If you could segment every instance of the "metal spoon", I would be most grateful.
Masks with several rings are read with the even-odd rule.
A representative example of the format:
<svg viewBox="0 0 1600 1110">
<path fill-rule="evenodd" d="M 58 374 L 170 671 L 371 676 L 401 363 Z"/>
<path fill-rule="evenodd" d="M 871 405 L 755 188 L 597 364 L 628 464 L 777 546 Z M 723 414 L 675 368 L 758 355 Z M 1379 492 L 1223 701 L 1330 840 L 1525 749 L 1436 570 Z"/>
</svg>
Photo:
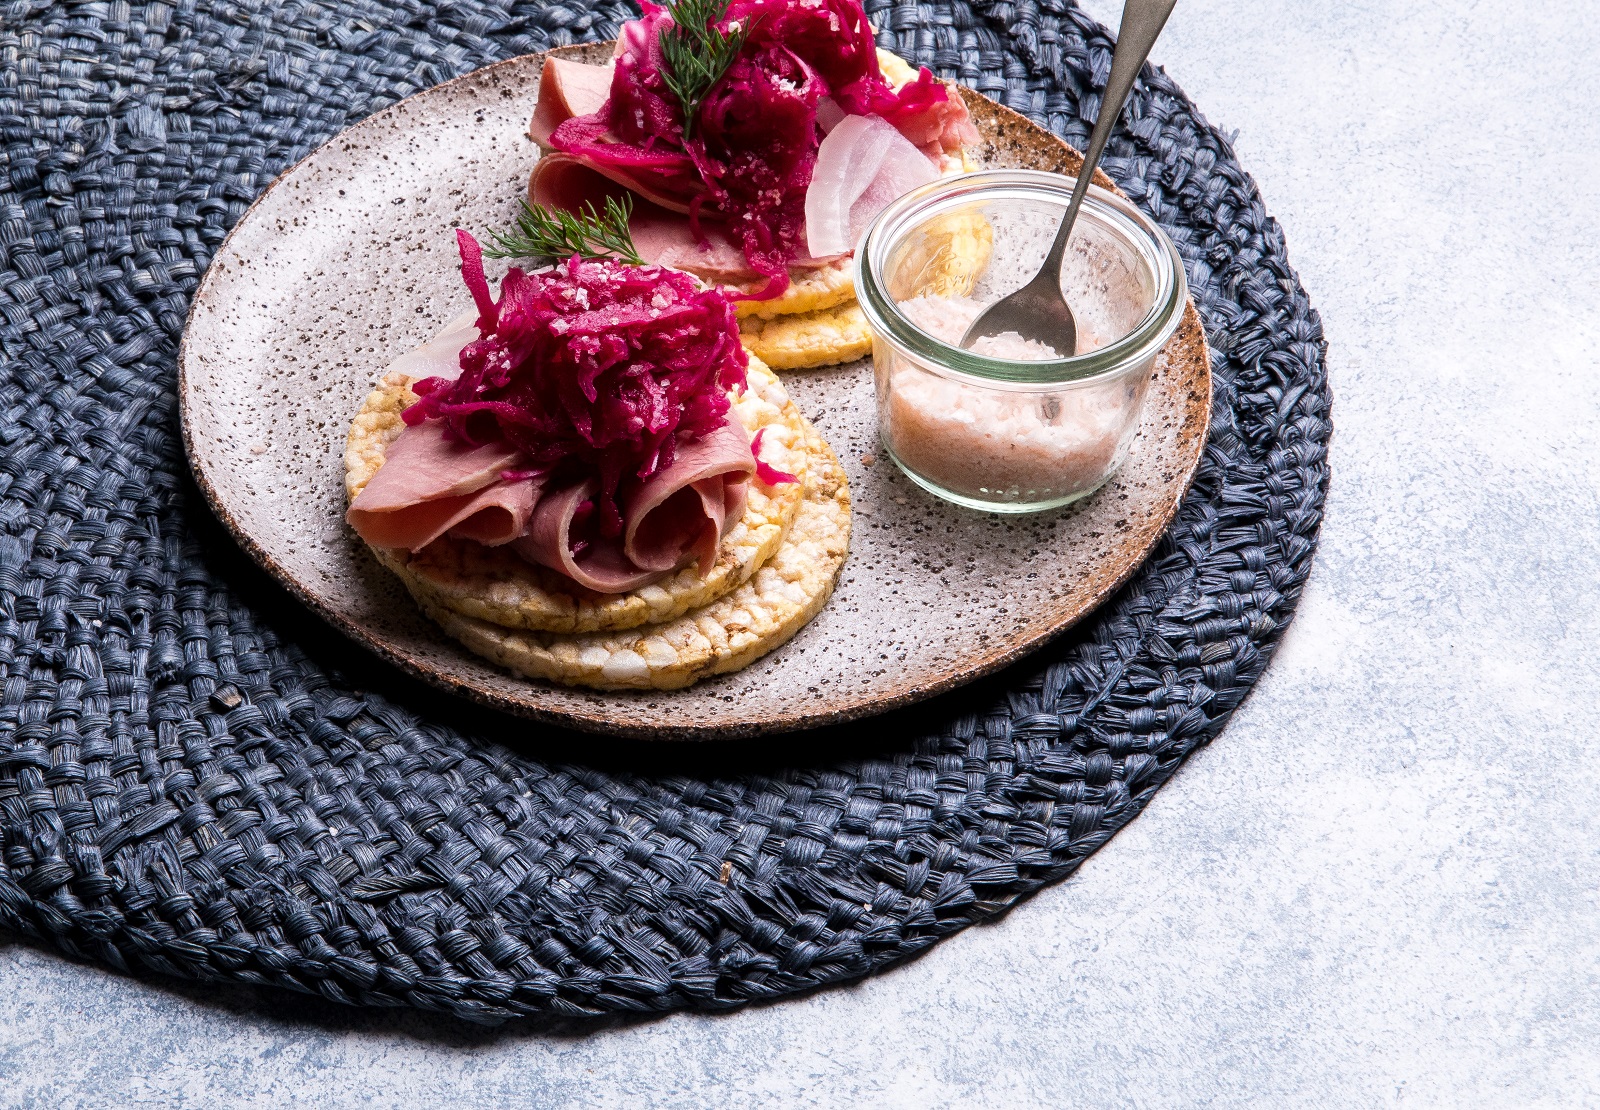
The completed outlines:
<svg viewBox="0 0 1600 1110">
<path fill-rule="evenodd" d="M 1094 172 L 1138 74 L 1177 0 L 1126 0 L 1102 105 L 1067 210 L 1041 269 L 1028 284 L 989 306 L 976 318 L 961 340 L 961 347 L 970 349 L 979 338 L 1010 332 L 1046 345 L 1066 357 L 1077 353 L 1077 325 L 1061 289 L 1061 268 L 1071 232 Z"/>
</svg>

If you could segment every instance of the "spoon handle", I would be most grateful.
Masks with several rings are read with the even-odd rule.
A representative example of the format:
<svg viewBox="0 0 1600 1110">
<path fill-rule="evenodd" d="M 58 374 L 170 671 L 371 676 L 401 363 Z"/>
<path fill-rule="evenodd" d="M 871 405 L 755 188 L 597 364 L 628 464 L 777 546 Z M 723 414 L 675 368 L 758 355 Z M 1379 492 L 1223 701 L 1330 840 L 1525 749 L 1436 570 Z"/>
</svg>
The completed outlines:
<svg viewBox="0 0 1600 1110">
<path fill-rule="evenodd" d="M 1110 71 L 1101 106 L 1072 196 L 1040 275 L 1051 275 L 1059 287 L 1061 265 L 1078 212 L 1112 131 L 1119 118 L 1136 78 L 1175 5 L 1176 0 L 1126 0 Z"/>
</svg>

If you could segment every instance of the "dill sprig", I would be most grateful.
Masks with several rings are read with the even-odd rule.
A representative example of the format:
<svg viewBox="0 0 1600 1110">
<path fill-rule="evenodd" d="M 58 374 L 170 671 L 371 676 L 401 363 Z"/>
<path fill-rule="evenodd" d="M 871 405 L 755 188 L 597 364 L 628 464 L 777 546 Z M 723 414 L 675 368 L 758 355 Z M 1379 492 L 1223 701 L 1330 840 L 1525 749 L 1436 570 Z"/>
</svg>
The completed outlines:
<svg viewBox="0 0 1600 1110">
<path fill-rule="evenodd" d="M 535 258 L 560 259 L 576 254 L 586 258 L 614 257 L 637 266 L 644 264 L 633 243 L 629 227 L 632 205 L 631 197 L 606 197 L 603 213 L 596 210 L 592 202 L 586 202 L 578 213 L 551 209 L 523 201 L 514 232 L 491 230 L 488 235 L 492 244 L 484 253 L 489 258 Z"/>
<path fill-rule="evenodd" d="M 662 71 L 662 80 L 680 102 L 683 113 L 683 132 L 686 139 L 691 135 L 703 101 L 738 56 L 750 33 L 750 26 L 738 26 L 726 33 L 716 26 L 726 15 L 731 0 L 673 0 L 668 5 L 673 25 L 663 29 L 660 39 L 665 66 Z"/>
</svg>

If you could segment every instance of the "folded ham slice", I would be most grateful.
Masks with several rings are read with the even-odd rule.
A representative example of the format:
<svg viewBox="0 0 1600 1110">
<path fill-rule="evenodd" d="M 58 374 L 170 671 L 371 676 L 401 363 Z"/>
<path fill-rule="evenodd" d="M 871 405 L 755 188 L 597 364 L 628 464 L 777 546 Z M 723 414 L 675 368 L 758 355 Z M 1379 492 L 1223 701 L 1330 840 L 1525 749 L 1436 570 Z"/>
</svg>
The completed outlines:
<svg viewBox="0 0 1600 1110">
<path fill-rule="evenodd" d="M 630 231 L 636 250 L 645 262 L 686 271 L 712 283 L 733 284 L 754 280 L 758 275 L 749 267 L 743 251 L 718 224 L 707 220 L 700 226 L 704 238 L 696 239 L 689 216 L 663 207 L 634 193 Z M 549 151 L 538 160 L 529 180 L 529 201 L 547 208 L 579 211 L 586 202 L 599 210 L 607 197 L 624 198 L 635 192 L 572 155 Z"/>
<path fill-rule="evenodd" d="M 743 516 L 748 480 L 757 471 L 748 436 L 737 422 L 729 421 L 701 439 L 678 446 L 674 463 L 642 484 L 624 503 L 622 535 L 608 538 L 596 534 L 586 517 L 597 488 L 594 479 L 551 491 L 542 478 L 503 478 L 526 462 L 518 451 L 501 443 L 472 447 L 445 439 L 443 422 L 432 419 L 406 429 L 389 445 L 384 463 L 348 509 L 347 519 L 363 540 L 375 546 L 419 551 L 446 534 L 490 546 L 508 545 L 522 557 L 558 571 L 584 587 L 604 594 L 638 589 L 693 561 L 704 575 L 715 563 L 722 538 Z"/>
<path fill-rule="evenodd" d="M 692 443 L 679 445 L 671 467 L 647 480 L 625 506 L 624 554 L 639 567 L 673 570 L 692 555 L 702 574 L 708 573 L 715 562 L 722 535 L 742 516 L 748 480 L 756 471 L 756 462 L 744 428 L 731 419 L 713 432 Z"/>
<path fill-rule="evenodd" d="M 919 72 L 915 80 L 897 90 L 894 98 L 881 98 L 874 109 L 912 143 L 933 159 L 978 144 L 981 140 L 962 97 L 935 77 L 925 66 Z"/>
<path fill-rule="evenodd" d="M 347 520 L 363 539 L 376 546 L 418 551 L 448 532 L 492 546 L 511 542 L 523 533 L 539 495 L 537 482 L 506 483 L 501 473 L 520 464 L 521 452 L 502 443 L 475 447 L 444 439 L 442 422 L 430 421 L 405 429 L 387 448 L 385 461 L 348 509 Z"/>
<path fill-rule="evenodd" d="M 529 137 L 543 146 L 548 145 L 551 134 L 565 119 L 599 113 L 608 99 L 615 65 L 597 66 L 553 58 L 547 58 L 542 72 L 536 109 L 529 128 Z"/>
<path fill-rule="evenodd" d="M 757 467 L 743 427 L 731 421 L 701 439 L 678 447 L 673 465 L 646 481 L 624 504 L 624 529 L 620 537 L 605 539 L 586 527 L 584 517 L 597 488 L 593 479 L 550 493 L 540 500 L 524 536 L 512 548 L 526 559 L 553 568 L 589 589 L 604 593 L 624 592 L 646 585 L 693 561 L 703 576 L 714 566 L 722 538 L 743 515 L 748 480 Z"/>
<path fill-rule="evenodd" d="M 542 497 L 526 533 L 512 547 L 524 559 L 550 567 L 588 589 L 601 593 L 620 593 L 639 588 L 664 576 L 665 571 L 641 568 L 628 561 L 617 542 L 584 544 L 576 554 L 572 549 L 580 543 L 572 533 L 585 506 L 591 505 L 599 484 L 592 479 Z"/>
<path fill-rule="evenodd" d="M 673 195 L 655 188 L 644 179 L 630 174 L 621 168 L 610 164 L 603 165 L 581 155 L 551 150 L 544 153 L 536 164 L 530 180 L 530 197 L 542 175 L 575 173 L 574 167 L 581 168 L 593 176 L 577 178 L 592 188 L 583 193 L 578 203 L 589 201 L 598 209 L 606 195 L 620 196 L 630 192 L 638 200 L 687 217 L 690 210 L 690 199 Z M 564 197 L 573 198 L 577 196 L 574 185 L 562 179 L 554 187 L 560 189 Z M 547 184 L 542 187 L 547 190 L 553 187 Z"/>
</svg>

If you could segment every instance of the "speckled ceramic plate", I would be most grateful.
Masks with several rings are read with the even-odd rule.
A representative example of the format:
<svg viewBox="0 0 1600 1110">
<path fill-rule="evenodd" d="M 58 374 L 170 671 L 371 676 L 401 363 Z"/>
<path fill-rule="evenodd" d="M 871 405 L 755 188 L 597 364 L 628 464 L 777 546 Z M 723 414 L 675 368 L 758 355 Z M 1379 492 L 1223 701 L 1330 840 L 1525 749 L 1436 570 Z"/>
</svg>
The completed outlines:
<svg viewBox="0 0 1600 1110">
<path fill-rule="evenodd" d="M 655 738 L 728 737 L 810 727 L 880 712 L 949 689 L 1012 661 L 1081 619 L 1127 578 L 1156 542 L 1186 490 L 1202 451 L 1210 407 L 1209 357 L 1193 305 L 1161 358 L 1131 458 L 1109 486 L 1070 509 L 1032 517 L 987 516 L 945 504 L 923 493 L 886 461 L 865 463 L 877 450 L 870 364 L 784 374 L 791 395 L 836 449 L 848 472 L 855 506 L 851 554 L 830 604 L 795 639 L 745 670 L 676 692 L 597 693 L 523 680 L 461 649 L 421 615 L 395 578 L 378 565 L 343 522 L 342 455 L 347 426 L 383 367 L 467 307 L 450 227 L 487 228 L 508 223 L 538 150 L 524 134 L 535 103 L 543 55 L 502 62 L 411 97 L 343 132 L 282 175 L 243 217 L 213 260 L 194 299 L 179 363 L 185 442 L 198 482 L 220 518 L 247 551 L 301 599 L 347 633 L 417 678 L 511 713 L 599 731 Z M 966 95 L 985 142 L 982 161 L 1074 173 L 1081 161 L 1068 146 L 1019 115 L 969 91 Z M 610 55 L 604 45 L 565 48 L 562 55 L 600 62 Z"/>
</svg>

